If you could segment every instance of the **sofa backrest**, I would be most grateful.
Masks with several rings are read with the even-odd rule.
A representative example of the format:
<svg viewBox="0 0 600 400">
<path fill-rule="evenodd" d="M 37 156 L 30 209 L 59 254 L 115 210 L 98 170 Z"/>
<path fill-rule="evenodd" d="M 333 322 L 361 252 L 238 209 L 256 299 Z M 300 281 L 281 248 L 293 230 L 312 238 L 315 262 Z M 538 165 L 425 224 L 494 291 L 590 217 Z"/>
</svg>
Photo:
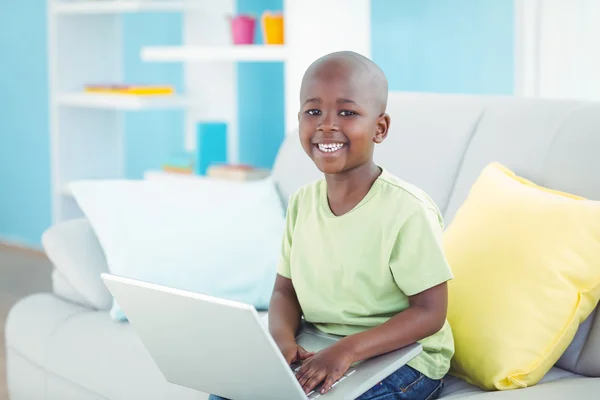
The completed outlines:
<svg viewBox="0 0 600 400">
<path fill-rule="evenodd" d="M 520 175 L 546 187 L 568 192 L 600 201 L 600 103 L 507 97 L 408 93 L 393 92 L 389 94 L 388 111 L 392 119 L 388 139 L 376 148 L 375 161 L 403 179 L 420 187 L 428 193 L 444 214 L 446 225 L 450 223 L 482 169 L 490 162 L 500 162 Z M 295 132 L 287 136 L 278 154 L 272 175 L 285 199 L 303 185 L 322 176 L 304 153 Z M 586 356 L 593 348 L 600 352 L 600 316 L 596 322 L 594 312 L 580 328 L 576 337 L 558 365 L 577 373 L 600 376 L 600 358 Z"/>
</svg>

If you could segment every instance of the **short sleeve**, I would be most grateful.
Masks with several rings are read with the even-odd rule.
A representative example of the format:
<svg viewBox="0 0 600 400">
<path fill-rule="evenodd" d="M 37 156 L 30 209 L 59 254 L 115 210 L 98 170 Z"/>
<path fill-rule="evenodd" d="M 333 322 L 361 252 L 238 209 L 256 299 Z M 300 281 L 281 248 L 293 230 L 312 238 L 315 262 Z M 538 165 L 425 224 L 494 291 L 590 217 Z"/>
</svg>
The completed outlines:
<svg viewBox="0 0 600 400">
<path fill-rule="evenodd" d="M 281 247 L 281 252 L 277 268 L 277 273 L 291 280 L 291 269 L 290 260 L 292 241 L 293 233 L 298 210 L 297 194 L 291 196 L 289 202 L 286 213 L 286 222 Z"/>
<path fill-rule="evenodd" d="M 438 213 L 434 210 L 423 207 L 406 220 L 399 231 L 390 258 L 390 267 L 395 280 L 400 289 L 408 296 L 412 296 L 452 279 L 453 275 L 445 255 L 443 247 L 443 224 Z"/>
</svg>

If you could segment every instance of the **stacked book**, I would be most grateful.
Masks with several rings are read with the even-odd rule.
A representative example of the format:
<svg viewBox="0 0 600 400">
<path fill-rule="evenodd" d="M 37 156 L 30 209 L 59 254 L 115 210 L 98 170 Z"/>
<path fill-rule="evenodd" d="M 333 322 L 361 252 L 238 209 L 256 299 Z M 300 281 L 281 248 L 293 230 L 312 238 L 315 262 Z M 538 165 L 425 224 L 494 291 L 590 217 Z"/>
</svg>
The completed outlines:
<svg viewBox="0 0 600 400">
<path fill-rule="evenodd" d="M 90 93 L 111 94 L 145 96 L 168 95 L 172 95 L 175 91 L 172 86 L 164 85 L 139 85 L 117 84 L 91 84 L 85 86 L 85 92 Z"/>
</svg>

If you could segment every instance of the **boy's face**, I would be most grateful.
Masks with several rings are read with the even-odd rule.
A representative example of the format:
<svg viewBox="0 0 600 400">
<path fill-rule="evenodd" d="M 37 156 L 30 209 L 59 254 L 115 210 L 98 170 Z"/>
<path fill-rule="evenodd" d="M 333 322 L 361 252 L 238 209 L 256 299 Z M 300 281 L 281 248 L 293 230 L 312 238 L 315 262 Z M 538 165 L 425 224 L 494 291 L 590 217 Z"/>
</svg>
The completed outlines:
<svg viewBox="0 0 600 400">
<path fill-rule="evenodd" d="M 342 63 L 330 63 L 321 66 L 305 78 L 301 91 L 301 109 L 299 113 L 299 130 L 300 140 L 304 150 L 322 172 L 326 174 L 335 174 L 354 169 L 372 161 L 375 143 L 381 143 L 386 137 L 389 124 L 389 116 L 383 112 L 382 107 L 375 93 L 370 89 L 367 80 Z"/>
</svg>

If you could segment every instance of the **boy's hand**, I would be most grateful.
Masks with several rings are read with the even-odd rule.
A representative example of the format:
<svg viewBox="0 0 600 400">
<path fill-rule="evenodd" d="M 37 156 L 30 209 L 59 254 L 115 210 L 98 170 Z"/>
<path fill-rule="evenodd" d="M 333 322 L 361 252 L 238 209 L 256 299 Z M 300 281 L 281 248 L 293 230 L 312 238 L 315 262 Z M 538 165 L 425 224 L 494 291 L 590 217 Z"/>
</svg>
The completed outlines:
<svg viewBox="0 0 600 400">
<path fill-rule="evenodd" d="M 292 342 L 285 343 L 279 346 L 280 350 L 285 358 L 288 365 L 299 362 L 303 361 L 315 355 L 315 352 L 308 352 L 294 341 L 290 341 Z"/>
<path fill-rule="evenodd" d="M 353 354 L 341 341 L 319 352 L 304 363 L 296 375 L 302 387 L 307 394 L 322 382 L 324 382 L 321 389 L 322 394 L 327 392 L 331 389 L 332 385 L 344 375 L 353 363 Z"/>
</svg>

